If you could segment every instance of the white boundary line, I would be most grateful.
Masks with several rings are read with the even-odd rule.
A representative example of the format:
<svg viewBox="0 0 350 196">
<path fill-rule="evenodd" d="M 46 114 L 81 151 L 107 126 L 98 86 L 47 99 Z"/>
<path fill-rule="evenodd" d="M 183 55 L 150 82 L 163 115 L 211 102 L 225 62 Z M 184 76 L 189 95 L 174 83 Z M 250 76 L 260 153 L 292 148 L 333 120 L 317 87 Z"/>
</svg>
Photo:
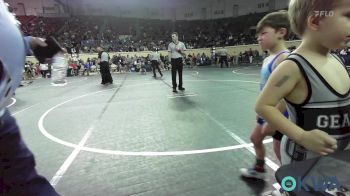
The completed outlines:
<svg viewBox="0 0 350 196">
<path fill-rule="evenodd" d="M 118 155 L 139 156 L 171 156 L 176 155 L 199 154 L 212 152 L 216 152 L 235 149 L 244 148 L 253 144 L 248 144 L 244 142 L 240 145 L 224 147 L 209 149 L 200 150 L 184 151 L 162 152 L 131 152 L 125 151 L 107 150 L 96 148 L 82 147 L 81 150 L 86 151 L 99 153 L 106 154 Z M 77 149 L 78 145 L 60 139 L 48 133 L 43 124 L 44 120 L 49 113 L 53 110 L 67 103 L 84 97 L 103 92 L 115 89 L 114 88 L 98 91 L 73 98 L 58 104 L 47 110 L 40 118 L 38 122 L 38 127 L 41 133 L 46 137 L 56 143 L 69 147 Z M 234 80 L 230 80 L 233 81 L 244 82 L 257 83 L 254 81 L 248 81 Z M 264 140 L 264 143 L 268 143 L 272 142 L 272 139 Z M 148 84 L 154 84 L 152 83 L 145 83 Z M 207 81 L 206 79 L 202 81 Z"/>
<path fill-rule="evenodd" d="M 87 151 L 100 153 L 107 154 L 122 155 L 139 156 L 174 156 L 195 154 L 199 154 L 224 151 L 236 149 L 245 148 L 255 155 L 254 149 L 252 148 L 253 144 L 249 144 L 243 141 L 240 137 L 233 133 L 228 129 L 221 123 L 214 118 L 208 113 L 200 109 L 206 115 L 223 129 L 227 133 L 238 142 L 240 143 L 239 145 L 224 147 L 208 149 L 196 150 L 185 151 L 155 152 L 131 152 L 123 151 L 107 150 L 95 148 L 84 147 L 84 146 L 92 131 L 94 127 L 90 127 L 78 145 L 67 142 L 60 139 L 48 133 L 43 124 L 45 118 L 50 112 L 59 107 L 69 102 L 88 96 L 96 94 L 102 92 L 112 90 L 117 88 L 112 88 L 79 96 L 68 100 L 58 104 L 54 106 L 45 112 L 40 118 L 38 122 L 38 126 L 41 133 L 49 139 L 57 143 L 70 147 L 74 148 L 73 152 L 71 153 L 50 181 L 50 183 L 54 186 L 56 185 L 73 162 L 75 158 L 76 158 L 80 151 Z M 266 158 L 266 164 L 270 167 L 275 171 L 280 167 L 269 159 Z M 267 143 L 272 142 L 271 138 L 262 142 Z M 29 109 L 29 107 L 25 109 Z"/>
<path fill-rule="evenodd" d="M 237 72 L 238 70 L 237 71 L 233 70 L 232 72 L 233 74 L 242 75 L 254 75 L 258 76 L 260 74 L 251 74 L 241 73 Z"/>
<path fill-rule="evenodd" d="M 69 155 L 62 165 L 52 178 L 50 181 L 51 185 L 54 186 L 58 183 L 68 169 L 84 146 L 92 131 L 94 127 L 93 127 L 95 123 L 92 124 L 92 125 L 85 134 L 81 141 L 80 141 L 78 145 L 75 144 L 71 145 L 72 144 L 68 142 L 64 142 L 62 139 L 63 142 L 59 142 L 60 144 L 75 148 L 74 149 L 73 152 Z M 43 126 L 43 122 L 44 118 L 49 112 L 58 107 L 64 104 L 84 97 L 102 92 L 117 89 L 115 88 L 110 88 L 112 89 L 108 89 L 87 94 L 83 95 L 70 99 L 55 106 L 46 111 L 40 118 L 38 124 L 39 129 L 45 136 L 54 141 L 54 140 L 52 139 L 57 137 L 55 137 L 46 132 L 45 128 Z M 44 129 L 47 134 L 46 134 L 41 130 Z"/>
<path fill-rule="evenodd" d="M 41 103 L 37 103 L 35 104 L 34 104 L 28 107 L 16 112 L 11 114 L 12 116 L 17 115 L 17 114 L 25 111 Z"/>
<path fill-rule="evenodd" d="M 78 145 L 68 157 L 63 164 L 55 174 L 50 181 L 50 183 L 53 187 L 54 186 L 58 183 L 75 159 L 85 144 L 87 140 L 90 136 L 93 129 L 93 125 L 92 127 L 90 127 Z"/>
<path fill-rule="evenodd" d="M 52 85 L 51 80 L 51 78 L 50 78 L 48 79 L 47 79 L 49 83 L 50 84 L 44 84 L 37 86 L 28 86 L 30 89 L 31 90 L 44 87 L 44 88 L 48 87 L 52 87 L 55 85 Z M 69 84 L 76 83 L 84 81 L 88 79 L 86 76 L 85 78 L 81 79 L 80 79 L 76 81 L 69 82 L 69 81 L 68 79 L 64 86 L 67 86 Z M 45 79 L 44 77 L 43 79 Z M 57 87 L 56 85 L 55 87 Z"/>
<path fill-rule="evenodd" d="M 63 145 L 69 146 L 74 148 L 73 152 L 67 158 L 59 169 L 52 178 L 50 182 L 52 186 L 56 186 L 57 184 L 66 172 L 77 156 L 81 150 L 86 151 L 102 153 L 107 154 L 128 155 L 137 156 L 174 156 L 179 155 L 200 154 L 214 152 L 224 151 L 236 149 L 245 148 L 248 146 L 253 146 L 253 144 L 242 144 L 233 146 L 217 148 L 209 149 L 196 150 L 186 151 L 160 152 L 136 152 L 114 151 L 100 149 L 84 147 L 87 140 L 90 136 L 94 128 L 95 123 L 90 127 L 78 145 L 74 144 L 61 140 L 50 134 L 46 130 L 43 125 L 43 122 L 47 114 L 58 107 L 66 103 L 88 96 L 102 92 L 107 91 L 112 89 L 107 90 L 99 91 L 92 93 L 87 94 L 68 100 L 57 105 L 51 108 L 42 115 L 39 120 L 38 125 L 39 129 L 45 136 L 53 141 Z M 272 138 L 264 141 L 266 143 L 272 142 Z"/>
<path fill-rule="evenodd" d="M 124 84 L 124 87 L 134 87 L 147 85 L 151 84 L 155 84 L 159 82 L 153 82 L 155 81 L 151 82 L 138 84 L 129 84 L 131 85 Z"/>
<path fill-rule="evenodd" d="M 215 152 L 219 152 L 233 150 L 250 147 L 254 145 L 251 143 L 245 143 L 247 144 L 242 144 L 224 147 L 213 148 L 207 149 L 195 150 L 177 151 L 157 152 L 133 152 L 125 151 L 107 150 L 95 148 L 85 147 L 82 148 L 83 151 L 95 152 L 96 153 L 114 155 L 137 156 L 179 156 L 184 155 L 203 154 Z M 263 141 L 264 144 L 273 142 L 272 138 Z"/>
<path fill-rule="evenodd" d="M 236 82 L 247 83 L 252 83 L 257 84 L 261 83 L 257 81 L 243 80 L 215 80 L 208 79 L 204 80 L 184 80 L 184 82 L 201 82 L 205 81 L 214 82 Z"/>
<path fill-rule="evenodd" d="M 48 113 L 57 108 L 67 103 L 81 98 L 95 94 L 102 92 L 108 91 L 116 89 L 117 88 L 112 88 L 110 89 L 109 89 L 98 91 L 91 93 L 79 96 L 68 100 L 58 104 L 46 111 L 40 118 L 38 122 L 38 127 L 41 133 L 49 139 L 55 142 L 69 147 L 76 148 L 78 147 L 78 145 L 67 142 L 64 141 L 53 136 L 47 132 L 43 125 L 43 122 Z"/>
<path fill-rule="evenodd" d="M 8 108 L 15 104 L 16 103 L 16 99 L 15 98 L 11 98 L 12 102 L 13 103 L 11 103 L 7 106 L 6 107 Z"/>
<path fill-rule="evenodd" d="M 218 125 L 228 134 L 235 140 L 242 145 L 246 145 L 247 144 L 244 140 L 234 133 L 220 122 L 213 117 L 210 113 L 208 113 L 201 109 L 199 109 L 201 112 L 205 114 L 213 121 Z M 266 165 L 267 165 L 273 170 L 275 171 L 280 167 L 270 159 L 266 157 L 265 156 Z M 253 154 L 255 155 L 255 150 L 250 146 L 244 147 Z"/>
<path fill-rule="evenodd" d="M 68 147 L 75 148 L 80 148 L 80 150 L 85 151 L 94 152 L 104 154 L 120 155 L 137 156 L 173 156 L 180 155 L 199 154 L 231 150 L 245 148 L 249 146 L 253 146 L 253 144 L 244 143 L 244 144 L 237 145 L 225 147 L 198 150 L 180 151 L 158 152 L 135 152 L 123 151 L 111 150 L 107 150 L 96 148 L 83 147 L 79 147 L 79 145 L 68 142 L 60 139 L 48 133 L 43 124 L 46 117 L 50 112 L 59 107 L 69 102 L 88 96 L 106 91 L 113 89 L 109 89 L 107 90 L 99 91 L 79 96 L 66 101 L 56 105 L 51 108 L 44 113 L 40 118 L 38 122 L 38 126 L 41 133 L 46 137 L 54 142 Z M 264 140 L 264 143 L 268 143 L 272 142 L 272 139 Z"/>
<path fill-rule="evenodd" d="M 180 98 L 187 97 L 191 97 L 198 96 L 198 94 L 194 93 L 192 94 L 181 94 L 170 96 L 168 96 L 168 99 Z"/>
</svg>

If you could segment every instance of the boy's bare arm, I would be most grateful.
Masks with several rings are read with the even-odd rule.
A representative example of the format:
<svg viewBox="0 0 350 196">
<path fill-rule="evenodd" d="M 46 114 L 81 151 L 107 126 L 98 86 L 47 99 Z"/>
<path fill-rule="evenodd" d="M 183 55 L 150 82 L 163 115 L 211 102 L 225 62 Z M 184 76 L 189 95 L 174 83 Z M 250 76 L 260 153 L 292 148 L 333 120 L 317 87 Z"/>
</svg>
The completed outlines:
<svg viewBox="0 0 350 196">
<path fill-rule="evenodd" d="M 288 54 L 284 53 L 280 55 L 277 59 L 275 64 L 273 65 L 272 70 L 275 70 L 279 64 L 280 64 L 288 57 L 289 53 Z M 278 108 L 278 110 L 282 113 L 284 113 L 286 110 L 286 104 L 284 100 L 285 99 L 281 99 L 277 105 L 276 108 Z"/>
<path fill-rule="evenodd" d="M 266 120 L 268 121 L 268 123 L 299 144 L 303 146 L 308 149 L 323 155 L 333 152 L 336 144 L 336 140 L 332 138 L 326 133 L 322 131 L 318 130 L 306 131 L 301 128 L 290 121 L 275 107 L 281 100 L 289 95 L 293 90 L 300 80 L 302 76 L 297 65 L 291 61 L 285 61 L 281 64 L 274 70 L 262 92 L 258 98 L 256 105 L 256 112 Z"/>
<path fill-rule="evenodd" d="M 286 111 L 287 107 L 286 109 L 286 104 L 284 100 L 282 100 L 284 99 L 280 100 L 276 106 L 276 107 L 282 114 Z"/>
<path fill-rule="evenodd" d="M 274 70 L 269 79 L 263 90 L 259 96 L 257 100 L 256 107 L 256 112 L 265 119 L 273 126 L 279 130 L 283 130 L 288 137 L 294 140 L 298 140 L 300 137 L 300 135 L 303 130 L 299 128 L 283 116 L 279 110 L 276 107 L 282 99 L 288 95 L 293 90 L 297 83 L 299 78 L 297 77 L 299 71 L 296 65 L 294 67 L 293 62 L 289 61 L 285 61 L 275 70 Z"/>
</svg>

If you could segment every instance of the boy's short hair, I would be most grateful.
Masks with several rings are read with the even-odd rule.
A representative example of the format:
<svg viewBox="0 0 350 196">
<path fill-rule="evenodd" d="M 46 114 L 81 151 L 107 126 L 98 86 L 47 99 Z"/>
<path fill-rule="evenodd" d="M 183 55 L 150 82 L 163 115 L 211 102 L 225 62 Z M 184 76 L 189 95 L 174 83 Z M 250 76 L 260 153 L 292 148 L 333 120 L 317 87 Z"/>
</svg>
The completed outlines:
<svg viewBox="0 0 350 196">
<path fill-rule="evenodd" d="M 333 4 L 335 0 L 290 0 L 288 11 L 288 14 L 290 19 L 291 27 L 294 33 L 301 37 L 304 33 L 306 29 L 307 24 L 307 20 L 309 16 L 315 15 L 317 16 L 317 13 L 324 12 L 328 12 L 332 10 Z M 319 15 L 318 14 L 319 17 L 323 17 L 325 16 Z"/>
<path fill-rule="evenodd" d="M 172 35 L 175 34 L 178 38 L 178 33 L 176 32 L 172 32 L 171 36 Z"/>
<path fill-rule="evenodd" d="M 290 32 L 290 23 L 288 15 L 288 12 L 284 10 L 280 10 L 282 11 L 274 12 L 270 13 L 266 15 L 258 22 L 257 27 L 257 33 L 261 32 L 261 30 L 265 27 L 270 27 L 275 29 L 276 31 L 280 29 L 281 28 L 286 28 L 287 30 L 287 32 L 284 38 L 285 40 L 288 39 Z"/>
</svg>

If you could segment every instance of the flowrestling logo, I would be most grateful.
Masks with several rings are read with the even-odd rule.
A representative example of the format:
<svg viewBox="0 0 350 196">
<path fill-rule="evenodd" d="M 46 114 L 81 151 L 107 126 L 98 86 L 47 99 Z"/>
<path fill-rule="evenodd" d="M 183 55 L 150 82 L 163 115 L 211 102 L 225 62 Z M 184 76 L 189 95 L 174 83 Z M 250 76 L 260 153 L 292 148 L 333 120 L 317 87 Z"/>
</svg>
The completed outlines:
<svg viewBox="0 0 350 196">
<path fill-rule="evenodd" d="M 334 16 L 334 12 L 332 11 L 314 11 L 315 16 L 318 17 L 333 17 Z"/>
<path fill-rule="evenodd" d="M 298 191 L 305 191 L 310 192 L 311 190 L 314 191 L 318 191 L 323 192 L 327 190 L 336 189 L 340 190 L 341 189 L 341 185 L 336 176 L 311 176 L 307 178 L 303 178 L 299 177 L 296 178 L 289 176 L 283 178 L 281 184 L 282 188 L 284 191 L 291 192 L 295 190 Z"/>
</svg>

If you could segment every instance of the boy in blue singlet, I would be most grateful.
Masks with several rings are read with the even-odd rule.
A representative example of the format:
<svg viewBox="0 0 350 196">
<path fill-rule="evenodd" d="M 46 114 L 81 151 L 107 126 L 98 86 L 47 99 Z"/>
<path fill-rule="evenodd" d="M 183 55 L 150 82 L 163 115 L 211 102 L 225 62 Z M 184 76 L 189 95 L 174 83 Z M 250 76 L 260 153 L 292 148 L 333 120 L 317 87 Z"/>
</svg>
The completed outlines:
<svg viewBox="0 0 350 196">
<path fill-rule="evenodd" d="M 277 65 L 287 57 L 289 53 L 285 44 L 285 39 L 289 37 L 290 26 L 287 11 L 280 11 L 268 14 L 260 20 L 257 26 L 258 41 L 263 51 L 268 51 L 270 55 L 264 59 L 261 74 L 260 91 L 263 89 L 270 75 Z M 263 118 L 257 116 L 257 123 L 250 137 L 255 149 L 256 157 L 256 164 L 251 168 L 242 168 L 240 171 L 241 175 L 249 178 L 264 179 L 266 174 L 265 167 L 265 149 L 263 144 L 263 140 L 266 136 L 271 135 L 273 136 L 273 143 L 275 154 L 280 161 L 280 141 L 283 135 L 278 131 L 265 122 Z M 275 105 L 280 111 L 285 111 L 285 106 L 284 101 Z"/>
</svg>

